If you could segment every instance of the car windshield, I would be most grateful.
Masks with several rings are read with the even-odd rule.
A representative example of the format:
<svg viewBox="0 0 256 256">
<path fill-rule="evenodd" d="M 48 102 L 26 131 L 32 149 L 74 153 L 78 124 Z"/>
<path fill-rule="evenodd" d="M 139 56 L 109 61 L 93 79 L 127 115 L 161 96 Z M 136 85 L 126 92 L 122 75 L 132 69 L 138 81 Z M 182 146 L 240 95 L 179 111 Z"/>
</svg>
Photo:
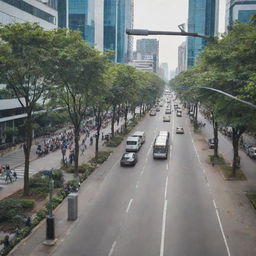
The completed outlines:
<svg viewBox="0 0 256 256">
<path fill-rule="evenodd" d="M 137 142 L 135 141 L 127 141 L 127 145 L 137 145 Z"/>
</svg>

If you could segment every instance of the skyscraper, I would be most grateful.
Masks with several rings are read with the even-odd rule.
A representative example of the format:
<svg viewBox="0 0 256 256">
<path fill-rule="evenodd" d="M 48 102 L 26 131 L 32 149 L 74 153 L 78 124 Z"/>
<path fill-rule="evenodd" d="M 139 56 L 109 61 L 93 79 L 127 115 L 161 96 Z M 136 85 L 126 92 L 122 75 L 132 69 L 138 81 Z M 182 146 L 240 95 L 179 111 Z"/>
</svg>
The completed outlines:
<svg viewBox="0 0 256 256">
<path fill-rule="evenodd" d="M 127 63 L 131 58 L 133 46 L 132 44 L 133 40 L 130 36 L 126 35 L 126 28 L 132 28 L 133 24 L 133 0 L 104 0 L 104 50 L 110 50 L 114 51 L 115 56 L 113 57 L 115 62 L 123 63 Z"/>
<path fill-rule="evenodd" d="M 252 15 L 256 14 L 256 1 L 254 0 L 245 0 L 247 1 L 241 0 L 227 0 L 226 9 L 226 30 L 228 26 L 232 25 L 232 23 L 236 21 L 245 22 L 245 23 L 249 22 L 252 16 Z"/>
<path fill-rule="evenodd" d="M 4 24 L 17 23 L 30 22 L 32 23 L 37 22 L 41 26 L 46 29 L 52 29 L 57 27 L 57 21 L 58 23 L 57 17 L 56 0 L 47 1 L 47 3 L 43 3 L 46 1 L 33 0 L 27 1 L 19 0 L 21 1 L 0 0 L 0 23 L 6 25 Z"/>
<path fill-rule="evenodd" d="M 136 41 L 137 46 L 136 44 L 137 50 L 136 48 L 137 54 L 138 57 L 139 55 L 139 59 L 144 60 L 152 60 L 154 64 L 154 72 L 156 72 L 158 71 L 159 61 L 159 41 L 156 39 L 141 39 Z"/>
<path fill-rule="evenodd" d="M 206 35 L 213 36 L 217 34 L 218 24 L 218 14 L 219 0 L 189 0 L 189 4 L 188 27 L 188 32 L 194 32 Z M 187 42 L 187 66 L 190 67 L 194 66 L 196 58 L 201 52 L 205 46 L 207 42 L 205 39 L 193 37 L 188 37 Z"/>
<path fill-rule="evenodd" d="M 73 30 L 77 30 L 81 31 L 82 36 L 90 45 L 95 46 L 98 50 L 103 50 L 103 10 L 104 6 L 103 4 L 103 0 L 59 0 L 58 4 L 59 20 L 59 27 L 65 27 L 69 28 Z"/>
<path fill-rule="evenodd" d="M 177 74 L 181 73 L 179 72 L 185 71 L 187 66 L 186 59 L 186 42 L 182 42 L 182 43 L 178 48 L 178 61 Z"/>
</svg>

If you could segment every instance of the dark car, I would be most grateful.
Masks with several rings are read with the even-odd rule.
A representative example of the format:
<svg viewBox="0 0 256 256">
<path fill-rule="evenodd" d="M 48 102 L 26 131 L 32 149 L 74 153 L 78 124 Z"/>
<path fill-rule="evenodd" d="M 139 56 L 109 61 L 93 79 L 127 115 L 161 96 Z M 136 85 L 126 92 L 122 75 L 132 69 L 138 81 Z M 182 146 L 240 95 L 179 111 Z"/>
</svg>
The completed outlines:
<svg viewBox="0 0 256 256">
<path fill-rule="evenodd" d="M 208 145 L 210 149 L 214 149 L 215 146 L 214 139 L 209 139 L 208 141 Z"/>
<path fill-rule="evenodd" d="M 132 152 L 127 152 L 125 153 L 124 153 L 120 161 L 120 166 L 135 166 L 137 162 L 137 157 L 136 153 Z"/>
</svg>

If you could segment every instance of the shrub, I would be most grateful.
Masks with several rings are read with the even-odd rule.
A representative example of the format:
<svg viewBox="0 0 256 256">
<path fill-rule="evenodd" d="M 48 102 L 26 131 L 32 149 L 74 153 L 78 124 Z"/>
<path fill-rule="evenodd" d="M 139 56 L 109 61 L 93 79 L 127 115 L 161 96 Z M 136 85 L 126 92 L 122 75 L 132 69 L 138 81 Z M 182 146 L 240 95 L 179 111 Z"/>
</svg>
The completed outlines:
<svg viewBox="0 0 256 256">
<path fill-rule="evenodd" d="M 74 173 L 74 166 L 72 165 L 68 165 L 70 166 L 67 166 L 63 168 L 66 172 L 70 173 Z"/>
<path fill-rule="evenodd" d="M 95 168 L 96 167 L 89 164 L 85 163 L 83 165 L 82 163 L 79 167 L 79 173 L 83 173 L 81 174 L 85 173 L 89 173 L 90 174 Z"/>
<path fill-rule="evenodd" d="M 22 199 L 24 200 L 19 200 L 22 206 L 22 208 L 26 210 L 26 209 L 30 209 L 34 208 L 35 202 L 35 200 Z"/>
<path fill-rule="evenodd" d="M 117 147 L 122 141 L 124 137 L 120 135 L 115 136 L 113 139 L 112 139 L 106 143 L 106 146 L 111 147 Z"/>
<path fill-rule="evenodd" d="M 98 152 L 98 156 L 96 159 L 95 157 L 91 159 L 91 161 L 92 163 L 101 164 L 108 159 L 108 158 L 111 153 L 111 151 L 100 151 L 102 152 Z"/>
<path fill-rule="evenodd" d="M 37 196 L 45 198 L 48 194 L 49 192 L 49 186 L 45 187 L 34 187 L 30 189 L 30 193 L 33 195 L 37 195 Z"/>
<path fill-rule="evenodd" d="M 55 188 L 59 188 L 63 187 L 64 180 L 63 171 L 59 169 L 55 169 L 57 170 L 54 170 L 52 174 L 52 178 L 54 179 L 54 186 Z"/>
<path fill-rule="evenodd" d="M 20 215 L 22 215 L 24 211 L 22 205 L 22 204 L 19 200 L 9 199 L 5 199 L 0 201 L 0 222 L 11 221 L 13 220 L 15 216 Z"/>
</svg>

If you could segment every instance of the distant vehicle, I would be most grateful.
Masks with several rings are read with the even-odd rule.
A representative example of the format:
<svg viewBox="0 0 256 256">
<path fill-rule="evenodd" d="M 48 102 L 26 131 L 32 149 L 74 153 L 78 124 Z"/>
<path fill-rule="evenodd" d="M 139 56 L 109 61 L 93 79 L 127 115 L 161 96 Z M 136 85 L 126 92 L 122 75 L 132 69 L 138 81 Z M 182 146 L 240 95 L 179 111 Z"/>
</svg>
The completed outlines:
<svg viewBox="0 0 256 256">
<path fill-rule="evenodd" d="M 126 151 L 135 151 L 135 152 L 139 151 L 139 150 L 141 146 L 141 139 L 138 137 L 133 137 L 131 136 L 127 138 L 126 145 Z"/>
<path fill-rule="evenodd" d="M 166 135 L 158 135 L 155 140 L 153 147 L 153 157 L 154 159 L 159 158 L 167 159 L 168 155 L 169 147 L 169 139 L 168 132 L 166 132 Z"/>
<path fill-rule="evenodd" d="M 160 111 L 160 107 L 156 107 L 156 112 L 159 112 Z"/>
<path fill-rule="evenodd" d="M 176 110 L 178 108 L 178 104 L 176 103 L 174 103 L 174 109 Z"/>
<path fill-rule="evenodd" d="M 152 116 L 156 116 L 156 109 L 151 109 L 149 115 Z"/>
<path fill-rule="evenodd" d="M 250 158 L 255 159 L 256 159 L 256 147 L 250 147 L 248 151 L 248 154 Z"/>
<path fill-rule="evenodd" d="M 209 149 L 214 149 L 215 146 L 214 139 L 212 138 L 208 140 L 208 143 Z"/>
<path fill-rule="evenodd" d="M 178 117 L 182 117 L 182 111 L 181 110 L 177 110 L 176 115 Z"/>
<path fill-rule="evenodd" d="M 163 107 L 163 103 L 160 103 L 160 107 Z"/>
<path fill-rule="evenodd" d="M 137 131 L 131 136 L 134 137 L 139 137 L 141 141 L 141 143 L 142 145 L 145 141 L 145 132 L 143 131 Z"/>
<path fill-rule="evenodd" d="M 171 118 L 169 115 L 165 115 L 164 117 L 163 115 L 163 122 L 170 122 Z"/>
<path fill-rule="evenodd" d="M 176 134 L 184 134 L 184 130 L 182 126 L 178 126 L 176 129 Z"/>
<path fill-rule="evenodd" d="M 121 159 L 120 162 L 120 166 L 135 166 L 137 162 L 137 157 L 136 153 L 131 152 L 129 153 L 128 154 L 127 152 L 123 154 Z"/>
<path fill-rule="evenodd" d="M 168 108 L 165 110 L 165 114 L 171 114 L 171 110 L 172 109 Z"/>
<path fill-rule="evenodd" d="M 171 134 L 167 131 L 159 131 L 158 136 L 167 136 L 169 140 L 169 136 Z"/>
</svg>

